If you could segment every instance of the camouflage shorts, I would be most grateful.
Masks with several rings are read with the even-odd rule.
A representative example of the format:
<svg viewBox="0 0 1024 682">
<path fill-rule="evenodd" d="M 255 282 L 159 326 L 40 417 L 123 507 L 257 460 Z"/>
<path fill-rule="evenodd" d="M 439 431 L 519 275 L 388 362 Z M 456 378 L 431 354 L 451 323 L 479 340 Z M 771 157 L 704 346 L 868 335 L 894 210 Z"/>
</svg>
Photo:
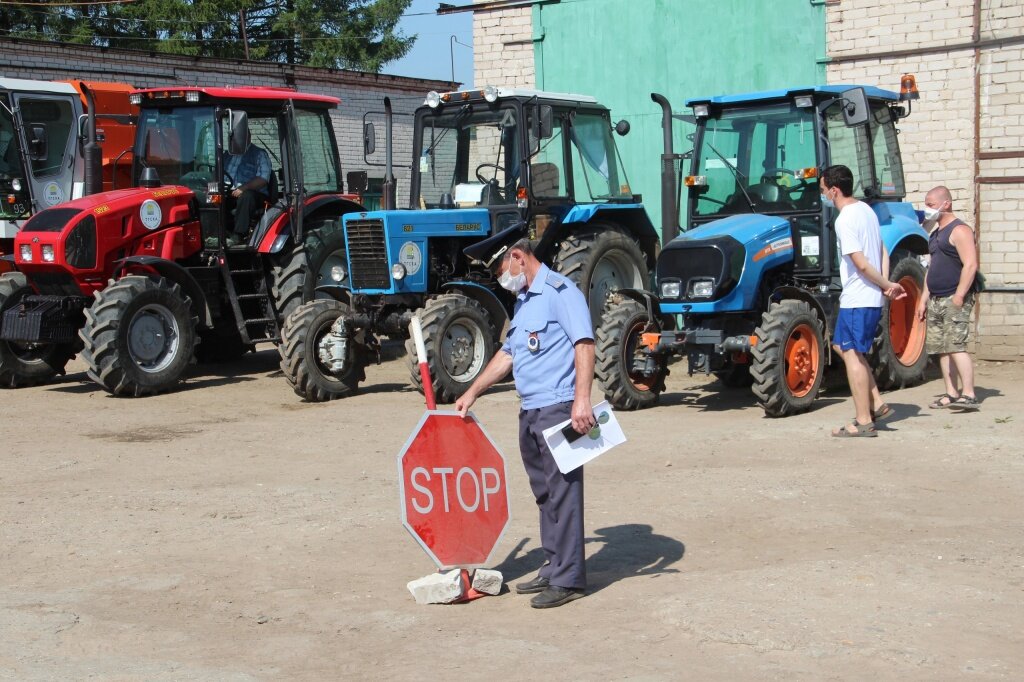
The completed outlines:
<svg viewBox="0 0 1024 682">
<path fill-rule="evenodd" d="M 932 298 L 928 301 L 927 314 L 927 329 L 926 350 L 927 354 L 945 354 L 966 351 L 972 312 L 975 300 L 974 293 L 969 293 L 964 299 L 963 307 L 958 308 L 953 304 L 952 297 Z"/>
</svg>

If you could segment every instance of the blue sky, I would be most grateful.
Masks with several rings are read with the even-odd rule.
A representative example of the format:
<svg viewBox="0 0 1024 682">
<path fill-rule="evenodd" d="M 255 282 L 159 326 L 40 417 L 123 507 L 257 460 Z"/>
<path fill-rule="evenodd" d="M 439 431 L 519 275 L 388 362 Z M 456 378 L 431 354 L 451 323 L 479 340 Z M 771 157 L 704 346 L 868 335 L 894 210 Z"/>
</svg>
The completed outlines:
<svg viewBox="0 0 1024 682">
<path fill-rule="evenodd" d="M 440 0 L 413 0 L 398 27 L 407 35 L 418 35 L 417 41 L 407 56 L 400 60 L 383 66 L 383 73 L 403 76 L 444 80 L 452 80 L 452 54 L 454 53 L 455 80 L 470 86 L 473 82 L 473 49 L 456 43 L 452 49 L 451 35 L 456 35 L 456 40 L 466 45 L 472 45 L 472 14 L 468 12 L 439 16 L 435 14 Z M 448 0 L 452 4 L 460 5 L 468 4 L 470 0 Z"/>
</svg>

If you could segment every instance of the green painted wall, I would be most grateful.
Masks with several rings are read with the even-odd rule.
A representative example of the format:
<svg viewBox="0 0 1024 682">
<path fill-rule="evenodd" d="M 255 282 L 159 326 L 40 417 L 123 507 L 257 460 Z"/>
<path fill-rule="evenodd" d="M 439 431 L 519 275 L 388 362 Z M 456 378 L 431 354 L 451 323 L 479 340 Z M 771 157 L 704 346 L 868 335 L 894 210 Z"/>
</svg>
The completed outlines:
<svg viewBox="0 0 1024 682">
<path fill-rule="evenodd" d="M 612 110 L 613 121 L 626 118 L 633 128 L 627 137 L 617 139 L 634 193 L 641 193 L 653 224 L 660 229 L 660 156 L 662 149 L 660 109 L 650 98 L 651 91 L 666 95 L 677 113 L 690 113 L 684 104 L 688 98 L 825 83 L 825 18 L 822 0 L 564 0 L 552 2 L 541 0 L 532 9 L 538 89 L 591 94 Z M 679 123 L 676 125 L 676 152 L 687 151 L 692 147 Z"/>
</svg>

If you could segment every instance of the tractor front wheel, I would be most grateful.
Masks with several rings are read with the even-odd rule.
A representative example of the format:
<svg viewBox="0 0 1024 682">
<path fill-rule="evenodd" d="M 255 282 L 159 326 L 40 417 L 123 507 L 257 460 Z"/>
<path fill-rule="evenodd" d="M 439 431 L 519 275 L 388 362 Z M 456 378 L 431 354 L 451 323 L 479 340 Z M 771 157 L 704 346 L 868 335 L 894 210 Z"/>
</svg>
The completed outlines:
<svg viewBox="0 0 1024 682">
<path fill-rule="evenodd" d="M 657 358 L 657 368 L 651 377 L 635 369 L 635 361 L 642 356 L 641 334 L 649 328 L 650 321 L 646 308 L 634 300 L 613 297 L 609 302 L 596 333 L 596 375 L 607 400 L 616 408 L 631 410 L 649 407 L 657 403 L 660 394 L 665 388 L 664 381 L 668 371 L 666 358 Z"/>
<path fill-rule="evenodd" d="M 925 270 L 913 254 L 899 251 L 893 254 L 894 262 L 888 279 L 902 285 L 907 294 L 904 298 L 885 302 L 869 361 L 874 370 L 876 381 L 880 389 L 896 389 L 914 385 L 923 381 L 928 358 L 925 349 L 926 322 L 917 318 L 916 309 L 924 290 Z"/>
<path fill-rule="evenodd" d="M 806 301 L 786 300 L 778 303 L 772 303 L 768 311 L 763 313 L 761 325 L 754 330 L 758 341 L 751 351 L 752 359 L 751 374 L 753 378 L 753 392 L 768 417 L 782 417 L 807 411 L 817 396 L 822 382 L 825 357 L 825 345 L 820 320 Z"/>
<path fill-rule="evenodd" d="M 648 271 L 645 258 L 636 241 L 620 226 L 601 223 L 591 223 L 572 232 L 563 239 L 554 260 L 556 270 L 573 281 L 588 300 L 594 329 L 598 326 L 608 295 L 620 289 L 645 289 L 648 278 Z"/>
<path fill-rule="evenodd" d="M 140 276 L 127 276 L 96 292 L 94 302 L 86 312 L 86 322 L 79 334 L 85 346 L 81 357 L 87 365 L 87 375 L 113 395 L 138 397 L 166 391 L 177 384 L 193 356 L 197 336 L 196 329 L 198 319 L 193 312 L 190 298 L 185 295 L 179 285 L 163 278 L 156 279 Z"/>
<path fill-rule="evenodd" d="M 286 319 L 282 328 L 282 342 L 279 348 L 281 359 L 280 367 L 287 381 L 297 395 L 309 402 L 324 402 L 350 396 L 356 392 L 359 382 L 365 380 L 365 367 L 367 363 L 364 340 L 355 334 L 347 340 L 344 354 L 343 367 L 340 371 L 332 371 L 324 359 L 330 358 L 332 328 L 338 319 L 350 313 L 350 308 L 345 304 L 332 299 L 317 299 L 299 306 Z"/>
<path fill-rule="evenodd" d="M 429 299 L 424 307 L 417 311 L 422 327 L 428 366 L 437 403 L 451 403 L 458 399 L 482 372 L 495 352 L 497 343 L 497 333 L 488 313 L 478 302 L 462 294 L 448 293 Z M 410 373 L 413 385 L 422 392 L 423 388 L 414 343 L 411 337 L 406 344 Z"/>
<path fill-rule="evenodd" d="M 65 366 L 78 352 L 78 343 L 44 344 L 22 343 L 0 340 L 0 387 L 13 388 L 29 386 L 44 382 L 59 374 L 63 374 Z M 24 274 L 16 272 L 9 272 L 0 277 L 0 316 L 8 309 L 16 305 L 24 296 L 33 294 Z"/>
<path fill-rule="evenodd" d="M 272 273 L 273 281 L 272 290 L 275 306 L 282 322 L 301 304 L 314 299 L 316 286 L 332 284 L 347 284 L 347 263 L 344 233 L 340 217 L 311 223 L 306 227 L 303 243 L 297 246 L 274 267 Z"/>
</svg>

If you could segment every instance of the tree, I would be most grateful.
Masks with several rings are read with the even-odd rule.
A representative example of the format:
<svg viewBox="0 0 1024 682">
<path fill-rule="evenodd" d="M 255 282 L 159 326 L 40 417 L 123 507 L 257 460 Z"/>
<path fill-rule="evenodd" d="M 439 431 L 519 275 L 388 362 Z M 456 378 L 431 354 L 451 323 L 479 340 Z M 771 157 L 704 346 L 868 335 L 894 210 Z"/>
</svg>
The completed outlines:
<svg viewBox="0 0 1024 682">
<path fill-rule="evenodd" d="M 237 59 L 246 58 L 284 63 L 379 72 L 384 65 L 405 55 L 416 39 L 397 30 L 397 24 L 412 0 L 193 0 L 125 0 L 98 5 L 56 6 L 44 0 L 27 5 L 0 5 L 0 37 L 15 37 L 197 56 Z"/>
</svg>

